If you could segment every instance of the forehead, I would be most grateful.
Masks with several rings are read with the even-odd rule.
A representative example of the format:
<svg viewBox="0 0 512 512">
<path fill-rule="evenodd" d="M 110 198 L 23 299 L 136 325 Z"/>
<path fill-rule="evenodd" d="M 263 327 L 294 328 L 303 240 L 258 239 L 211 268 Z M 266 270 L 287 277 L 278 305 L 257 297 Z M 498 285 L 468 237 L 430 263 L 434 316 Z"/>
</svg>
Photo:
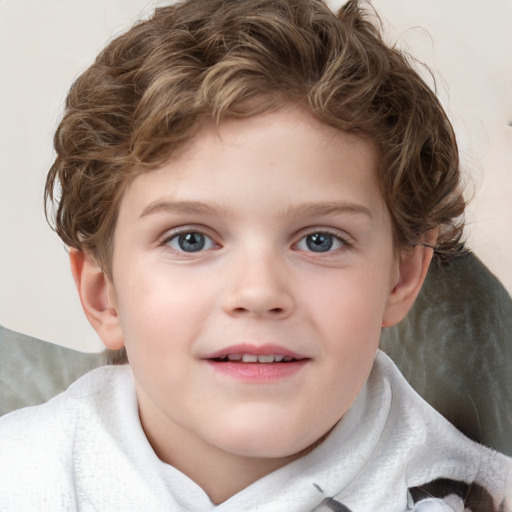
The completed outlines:
<svg viewBox="0 0 512 512">
<path fill-rule="evenodd" d="M 358 135 L 338 130 L 321 122 L 308 112 L 293 107 L 242 119 L 225 119 L 217 125 L 212 123 L 204 126 L 159 168 L 134 177 L 125 192 L 125 196 L 141 195 L 150 188 L 174 181 L 173 192 L 178 195 L 189 184 L 199 189 L 206 189 L 212 197 L 226 181 L 239 184 L 239 196 L 262 180 L 266 180 L 269 187 L 293 190 L 298 182 L 321 185 L 343 181 L 345 186 L 336 190 L 341 193 L 351 184 L 361 184 L 363 180 L 368 184 L 377 185 L 377 169 L 378 153 L 374 144 Z"/>
<path fill-rule="evenodd" d="M 378 151 L 371 142 L 357 135 L 338 130 L 321 122 L 308 112 L 293 107 L 242 119 L 231 119 L 205 126 L 161 167 L 138 176 L 128 186 L 121 201 L 118 221 L 131 222 L 150 213 L 172 213 L 169 204 L 185 213 L 268 219 L 290 217 L 301 212 L 309 213 L 342 209 L 347 213 L 364 213 L 382 222 L 387 222 L 387 212 L 382 199 L 377 178 Z"/>
</svg>

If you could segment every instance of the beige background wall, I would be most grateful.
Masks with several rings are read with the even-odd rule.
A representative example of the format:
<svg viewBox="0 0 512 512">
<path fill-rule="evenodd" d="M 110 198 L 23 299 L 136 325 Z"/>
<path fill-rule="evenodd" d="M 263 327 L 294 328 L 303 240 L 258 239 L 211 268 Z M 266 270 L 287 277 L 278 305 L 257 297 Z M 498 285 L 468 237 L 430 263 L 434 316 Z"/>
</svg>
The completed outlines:
<svg viewBox="0 0 512 512">
<path fill-rule="evenodd" d="M 0 7 L 0 324 L 31 335 L 83 350 L 96 351 L 102 346 L 83 317 L 68 268 L 66 251 L 45 223 L 42 206 L 42 195 L 46 171 L 52 160 L 51 140 L 66 92 L 74 77 L 90 63 L 97 52 L 112 35 L 125 29 L 142 14 L 156 5 L 156 1 L 132 0 L 2 0 Z M 470 245 L 512 293 L 512 126 L 512 65 L 512 0 L 490 0 L 484 4 L 476 0 L 373 0 L 391 40 L 398 40 L 400 45 L 431 67 L 437 76 L 440 96 L 454 123 L 459 138 L 464 166 L 470 176 L 475 198 L 468 213 Z M 340 1 L 331 1 L 330 5 L 340 5 Z"/>
</svg>

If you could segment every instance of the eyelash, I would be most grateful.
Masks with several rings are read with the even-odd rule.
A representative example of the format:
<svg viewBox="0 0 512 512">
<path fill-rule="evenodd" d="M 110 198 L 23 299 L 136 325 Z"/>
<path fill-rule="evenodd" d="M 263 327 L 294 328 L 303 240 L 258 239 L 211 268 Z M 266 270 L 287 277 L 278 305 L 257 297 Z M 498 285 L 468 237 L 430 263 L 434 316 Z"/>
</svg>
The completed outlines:
<svg viewBox="0 0 512 512">
<path fill-rule="evenodd" d="M 318 228 L 320 229 L 312 229 L 302 235 L 300 239 L 294 244 L 297 248 L 302 241 L 308 246 L 308 249 L 299 249 L 305 252 L 309 252 L 315 254 L 328 254 L 342 250 L 350 249 L 352 247 L 351 243 L 347 239 L 347 237 L 344 237 L 339 234 L 327 229 Z M 326 236 L 333 238 L 333 245 L 335 245 L 337 240 L 339 247 L 334 247 L 330 246 L 324 251 L 315 251 L 308 245 L 307 238 L 317 235 Z"/>
<path fill-rule="evenodd" d="M 159 244 L 161 246 L 166 246 L 178 254 L 195 254 L 203 252 L 212 248 L 217 245 L 213 238 L 202 230 L 188 227 L 188 228 L 179 229 L 165 235 Z M 199 235 L 204 238 L 203 243 L 204 244 L 209 246 L 205 249 L 203 244 L 198 250 L 188 251 L 182 248 L 177 247 L 173 247 L 169 244 L 174 240 L 180 243 L 180 237 L 185 237 L 188 235 Z"/>
<path fill-rule="evenodd" d="M 172 250 L 178 254 L 198 254 L 220 246 L 215 240 L 203 230 L 199 228 L 188 227 L 179 229 L 165 235 L 159 243 L 160 246 L 165 246 Z M 328 254 L 342 250 L 346 250 L 352 247 L 351 243 L 344 237 L 327 229 L 311 229 L 303 233 L 299 239 L 291 246 L 302 252 L 310 253 L 319 255 Z M 185 237 L 189 235 L 197 235 L 204 237 L 198 250 L 194 250 L 188 251 L 182 247 L 172 247 L 171 242 L 176 240 L 178 244 L 183 241 L 179 237 Z M 325 251 L 317 251 L 313 250 L 307 239 L 314 236 L 326 236 L 331 238 L 331 245 L 328 246 Z M 301 248 L 299 245 L 305 243 L 307 248 Z"/>
</svg>

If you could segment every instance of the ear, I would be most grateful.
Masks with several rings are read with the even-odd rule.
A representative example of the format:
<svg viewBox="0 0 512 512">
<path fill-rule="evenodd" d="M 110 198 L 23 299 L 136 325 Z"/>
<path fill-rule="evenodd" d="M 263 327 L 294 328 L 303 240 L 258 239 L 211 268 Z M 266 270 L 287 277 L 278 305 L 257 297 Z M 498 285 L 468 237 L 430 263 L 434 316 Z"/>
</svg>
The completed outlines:
<svg viewBox="0 0 512 512">
<path fill-rule="evenodd" d="M 120 322 L 117 314 L 115 294 L 112 283 L 89 255 L 71 247 L 69 254 L 72 274 L 76 285 L 85 315 L 107 348 L 114 350 L 122 348 L 124 344 Z"/>
<path fill-rule="evenodd" d="M 400 257 L 398 267 L 398 277 L 395 285 L 389 295 L 384 314 L 382 324 L 383 327 L 390 327 L 400 322 L 406 315 L 414 303 L 419 293 L 424 281 L 434 252 L 432 248 L 437 238 L 437 229 L 432 229 L 422 239 L 422 243 L 415 246 L 402 249 L 400 253 Z"/>
</svg>

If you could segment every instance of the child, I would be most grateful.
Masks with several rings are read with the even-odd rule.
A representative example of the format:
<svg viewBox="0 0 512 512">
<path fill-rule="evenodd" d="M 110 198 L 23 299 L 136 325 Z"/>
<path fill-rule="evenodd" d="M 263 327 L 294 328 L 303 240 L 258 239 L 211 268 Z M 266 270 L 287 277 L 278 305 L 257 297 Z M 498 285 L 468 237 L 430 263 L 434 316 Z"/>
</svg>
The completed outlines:
<svg viewBox="0 0 512 512">
<path fill-rule="evenodd" d="M 57 202 L 55 229 L 70 248 L 71 267 L 85 313 L 108 349 L 126 348 L 129 365 L 95 369 L 45 405 L 13 412 L 0 421 L 0 510 L 162 511 L 167 510 L 270 511 L 511 511 L 512 460 L 467 440 L 416 394 L 378 347 L 380 330 L 402 320 L 419 292 L 433 254 L 447 255 L 460 249 L 462 199 L 456 144 L 450 124 L 434 95 L 397 51 L 387 47 L 356 1 L 350 0 L 336 16 L 319 0 L 192 0 L 156 10 L 155 15 L 111 42 L 73 86 L 55 140 L 57 157 L 47 179 L 46 198 Z"/>
</svg>

